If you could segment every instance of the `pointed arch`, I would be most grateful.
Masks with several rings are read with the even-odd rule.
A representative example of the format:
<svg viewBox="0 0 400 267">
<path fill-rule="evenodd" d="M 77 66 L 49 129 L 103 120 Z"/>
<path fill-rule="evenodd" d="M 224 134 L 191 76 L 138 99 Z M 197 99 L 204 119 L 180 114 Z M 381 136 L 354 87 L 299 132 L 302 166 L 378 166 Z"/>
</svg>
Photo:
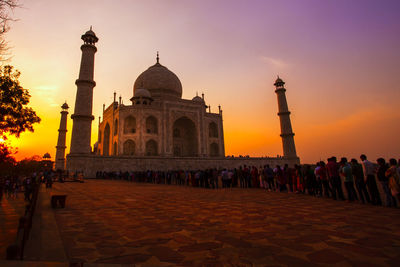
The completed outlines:
<svg viewBox="0 0 400 267">
<path fill-rule="evenodd" d="M 197 156 L 198 154 L 198 150 L 197 133 L 195 123 L 189 118 L 184 116 L 176 120 L 173 125 L 173 148 L 174 156 L 180 157 L 184 157 Z"/>
<path fill-rule="evenodd" d="M 154 116 L 148 116 L 146 120 L 146 132 L 150 134 L 156 134 L 158 133 L 157 120 Z"/>
<path fill-rule="evenodd" d="M 157 156 L 158 154 L 158 146 L 156 141 L 152 139 L 146 142 L 146 156 Z"/>
<path fill-rule="evenodd" d="M 126 140 L 123 144 L 123 154 L 126 155 L 134 155 L 135 153 L 135 142 L 133 140 L 130 139 Z"/>
<path fill-rule="evenodd" d="M 216 123 L 215 122 L 211 122 L 210 124 L 209 122 L 209 137 L 214 138 L 218 138 L 218 127 Z"/>
<path fill-rule="evenodd" d="M 211 143 L 210 146 L 210 151 L 209 149 L 210 153 L 209 151 L 211 157 L 215 157 L 219 156 L 219 146 L 218 144 L 214 142 L 215 143 Z"/>
<path fill-rule="evenodd" d="M 126 134 L 131 134 L 136 132 L 136 118 L 130 115 L 124 119 L 124 126 L 123 133 Z"/>
<path fill-rule="evenodd" d="M 103 156 L 109 156 L 110 142 L 110 125 L 107 123 L 104 130 L 103 145 L 102 147 L 103 151 Z"/>
</svg>

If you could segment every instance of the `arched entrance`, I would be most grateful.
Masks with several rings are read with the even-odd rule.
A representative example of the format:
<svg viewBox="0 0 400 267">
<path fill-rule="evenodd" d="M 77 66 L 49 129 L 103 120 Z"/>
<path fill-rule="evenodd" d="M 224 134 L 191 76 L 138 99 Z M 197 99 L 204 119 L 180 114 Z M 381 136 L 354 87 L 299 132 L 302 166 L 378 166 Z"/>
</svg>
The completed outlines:
<svg viewBox="0 0 400 267">
<path fill-rule="evenodd" d="M 218 127 L 216 123 L 215 122 L 211 122 L 209 125 L 209 137 L 214 138 L 218 138 Z"/>
<path fill-rule="evenodd" d="M 198 152 L 197 136 L 196 127 L 193 121 L 186 117 L 181 117 L 174 122 L 173 127 L 173 150 L 174 156 L 180 157 L 184 157 L 197 156 Z"/>
<path fill-rule="evenodd" d="M 151 134 L 156 134 L 158 133 L 157 120 L 155 117 L 151 116 L 149 116 L 146 120 L 146 133 Z"/>
<path fill-rule="evenodd" d="M 128 140 L 124 142 L 123 147 L 123 154 L 126 155 L 134 155 L 135 153 L 135 142 L 133 140 L 129 139 Z"/>
<path fill-rule="evenodd" d="M 156 156 L 158 155 L 157 142 L 153 140 L 148 140 L 150 141 L 146 142 L 146 156 Z"/>
<path fill-rule="evenodd" d="M 217 143 L 211 143 L 210 146 L 210 155 L 211 157 L 215 157 L 219 156 L 219 147 Z"/>
<path fill-rule="evenodd" d="M 110 138 L 110 127 L 108 123 L 107 123 L 104 130 L 103 145 L 103 156 L 109 156 Z"/>
<path fill-rule="evenodd" d="M 131 116 L 129 116 L 125 118 L 124 123 L 124 128 L 123 133 L 126 134 L 131 134 L 136 132 L 136 121 L 135 117 Z"/>
</svg>

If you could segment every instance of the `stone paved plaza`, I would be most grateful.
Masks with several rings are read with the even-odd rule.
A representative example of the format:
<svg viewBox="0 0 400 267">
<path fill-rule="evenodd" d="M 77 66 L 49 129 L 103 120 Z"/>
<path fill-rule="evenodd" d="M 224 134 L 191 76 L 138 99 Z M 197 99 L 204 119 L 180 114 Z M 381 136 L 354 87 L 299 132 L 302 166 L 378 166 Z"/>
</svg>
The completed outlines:
<svg viewBox="0 0 400 267">
<path fill-rule="evenodd" d="M 17 195 L 17 199 L 7 198 L 5 194 L 0 202 L 0 260 L 5 259 L 6 255 L 6 250 L 8 246 L 15 242 L 16 236 L 17 234 L 19 218 L 24 215 L 26 202 L 24 200 L 24 196 L 21 192 Z"/>
<path fill-rule="evenodd" d="M 66 255 L 70 261 L 81 261 L 93 263 L 111 263 L 118 264 L 135 263 L 143 266 L 198 265 L 219 266 L 223 265 L 246 266 L 254 265 L 293 266 L 305 265 L 370 266 L 395 266 L 400 260 L 400 209 L 384 208 L 286 193 L 266 192 L 260 189 L 221 189 L 217 190 L 163 185 L 142 184 L 120 181 L 91 180 L 84 183 L 56 183 L 53 190 L 61 191 L 68 194 L 66 209 L 56 209 L 55 215 Z"/>
</svg>

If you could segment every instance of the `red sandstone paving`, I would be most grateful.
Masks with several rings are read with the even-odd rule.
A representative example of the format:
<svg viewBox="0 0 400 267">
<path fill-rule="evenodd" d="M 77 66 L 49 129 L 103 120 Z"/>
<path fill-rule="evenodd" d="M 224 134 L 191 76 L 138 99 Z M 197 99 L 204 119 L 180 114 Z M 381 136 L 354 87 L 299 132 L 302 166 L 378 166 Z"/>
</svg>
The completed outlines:
<svg viewBox="0 0 400 267">
<path fill-rule="evenodd" d="M 0 204 L 0 260 L 6 258 L 6 251 L 7 247 L 15 242 L 18 228 L 19 218 L 24 215 L 26 202 L 25 204 L 24 197 L 23 193 L 18 193 L 17 199 L 7 198 L 4 194 Z"/>
<path fill-rule="evenodd" d="M 144 265 L 161 266 L 179 265 L 184 266 L 247 266 L 251 265 L 282 266 L 316 265 L 357 266 L 394 266 L 398 264 L 400 256 L 400 209 L 377 207 L 294 194 L 267 192 L 260 189 L 246 189 L 212 190 L 174 186 L 130 183 L 122 181 L 89 180 L 84 183 L 74 183 L 54 184 L 55 189 L 68 194 L 66 208 L 55 210 L 56 218 L 67 255 L 70 259 L 101 263 L 131 263 Z"/>
</svg>

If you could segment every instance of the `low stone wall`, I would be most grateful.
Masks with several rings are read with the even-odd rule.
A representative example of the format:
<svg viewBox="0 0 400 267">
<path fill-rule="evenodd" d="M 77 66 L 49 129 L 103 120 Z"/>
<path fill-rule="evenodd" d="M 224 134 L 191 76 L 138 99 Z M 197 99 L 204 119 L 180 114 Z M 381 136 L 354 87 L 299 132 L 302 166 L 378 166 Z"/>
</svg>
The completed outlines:
<svg viewBox="0 0 400 267">
<path fill-rule="evenodd" d="M 168 157 L 170 158 L 160 157 L 140 157 L 118 156 L 79 155 L 67 155 L 67 171 L 74 172 L 78 171 L 83 172 L 84 178 L 94 178 L 97 171 L 137 171 L 154 170 L 158 171 L 179 170 L 192 170 L 212 168 L 227 168 L 229 169 L 238 168 L 243 165 L 259 167 L 268 164 L 272 167 L 279 165 L 289 164 L 290 167 L 300 162 L 298 158 L 294 159 L 276 158 L 196 158 L 192 157 L 184 158 Z"/>
</svg>

